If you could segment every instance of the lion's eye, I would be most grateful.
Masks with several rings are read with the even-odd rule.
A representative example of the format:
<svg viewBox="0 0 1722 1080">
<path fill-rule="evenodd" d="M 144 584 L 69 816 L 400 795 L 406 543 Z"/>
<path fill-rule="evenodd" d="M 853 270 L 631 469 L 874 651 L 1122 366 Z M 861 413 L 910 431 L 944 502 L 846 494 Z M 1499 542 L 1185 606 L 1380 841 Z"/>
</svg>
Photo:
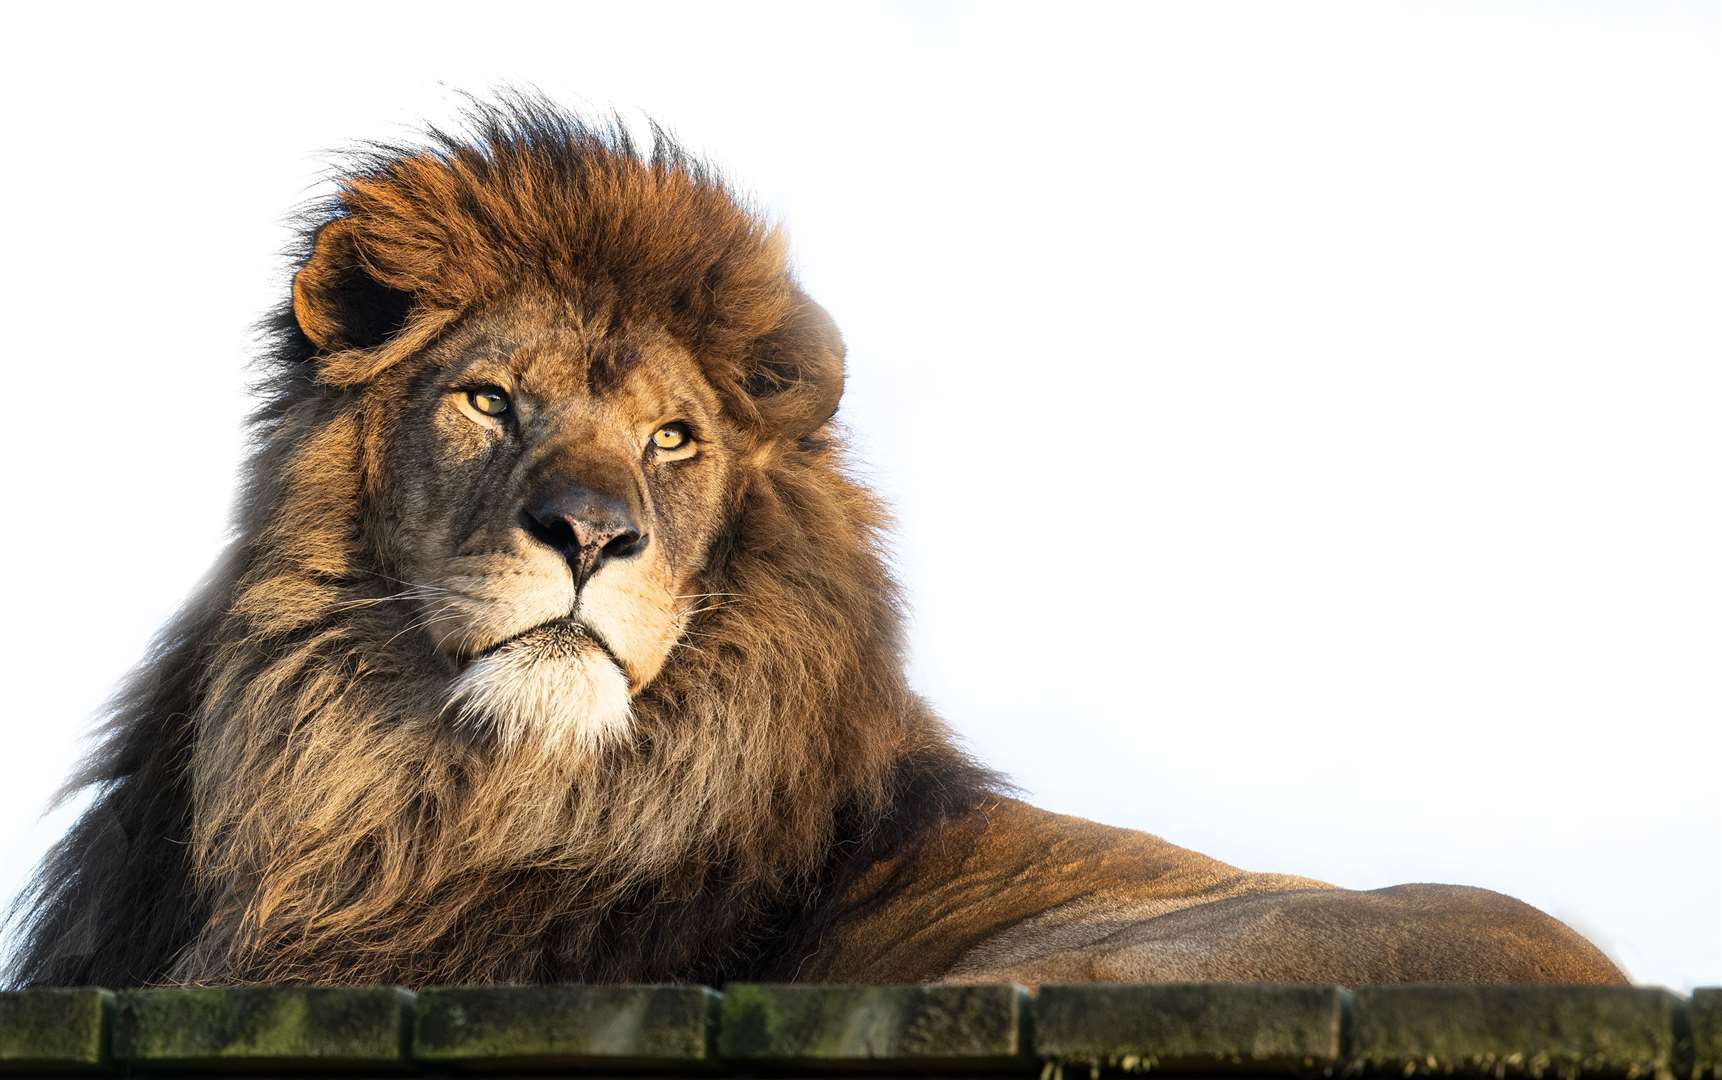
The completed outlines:
<svg viewBox="0 0 1722 1080">
<path fill-rule="evenodd" d="M 661 451 L 674 451 L 682 449 L 691 442 L 691 431 L 685 423 L 676 422 L 665 425 L 657 430 L 652 437 L 652 446 Z"/>
<path fill-rule="evenodd" d="M 486 386 L 466 390 L 466 397 L 469 404 L 473 409 L 483 415 L 491 417 L 499 417 L 508 412 L 511 406 L 507 394 L 499 388 L 492 386 Z"/>
</svg>

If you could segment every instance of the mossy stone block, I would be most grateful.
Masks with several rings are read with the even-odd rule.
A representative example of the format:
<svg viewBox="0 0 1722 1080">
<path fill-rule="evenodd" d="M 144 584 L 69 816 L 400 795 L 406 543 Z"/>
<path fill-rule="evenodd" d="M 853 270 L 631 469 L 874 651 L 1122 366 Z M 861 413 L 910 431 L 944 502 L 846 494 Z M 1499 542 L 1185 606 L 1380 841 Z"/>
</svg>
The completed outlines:
<svg viewBox="0 0 1722 1080">
<path fill-rule="evenodd" d="M 1025 990 L 1013 985 L 828 987 L 800 985 L 732 984 L 724 989 L 718 1050 L 724 1059 L 760 1065 L 842 1069 L 896 1064 L 927 1066 L 974 1066 L 998 1064 L 1020 1059 L 1025 1052 Z"/>
<path fill-rule="evenodd" d="M 530 1066 L 690 1067 L 712 1061 L 718 994 L 699 986 L 568 986 L 426 988 L 417 997 L 412 1052 L 419 1061 L 472 1069 Z"/>
<path fill-rule="evenodd" d="M 1692 993 L 1689 1009 L 1693 1059 L 1693 1076 L 1722 1078 L 1722 988 L 1699 988 Z"/>
<path fill-rule="evenodd" d="M 1343 991 L 1333 986 L 1264 984 L 1195 984 L 1127 985 L 1096 984 L 1044 986 L 1035 1004 L 1035 1050 L 1040 1056 L 1062 1062 L 1128 1070 L 1312 1073 L 1330 1069 L 1340 1057 Z"/>
<path fill-rule="evenodd" d="M 1679 999 L 1664 990 L 1628 987 L 1478 986 L 1373 986 L 1355 991 L 1351 1072 L 1389 1072 L 1401 1075 L 1554 1076 L 1668 1077 L 1672 1066 Z"/>
<path fill-rule="evenodd" d="M 396 988 L 285 987 L 238 987 L 234 988 L 166 988 L 122 992 L 118 995 L 113 1036 L 113 1055 L 120 1062 L 141 1067 L 282 1068 L 368 1067 L 385 1069 L 405 1065 L 412 993 Z"/>
<path fill-rule="evenodd" d="M 107 1029 L 113 1002 L 110 992 L 92 988 L 71 988 L 0 992 L 0 1072 L 86 1070 L 100 1067 L 105 1059 Z"/>
</svg>

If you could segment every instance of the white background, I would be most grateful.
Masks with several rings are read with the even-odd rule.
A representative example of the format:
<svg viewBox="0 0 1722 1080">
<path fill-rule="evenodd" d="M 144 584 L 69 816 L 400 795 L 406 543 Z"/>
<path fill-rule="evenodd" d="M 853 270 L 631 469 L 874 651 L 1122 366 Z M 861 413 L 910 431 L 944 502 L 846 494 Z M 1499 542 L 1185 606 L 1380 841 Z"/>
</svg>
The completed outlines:
<svg viewBox="0 0 1722 1080">
<path fill-rule="evenodd" d="M 725 169 L 789 228 L 801 275 L 843 326 L 852 350 L 843 419 L 900 519 L 899 564 L 913 602 L 913 679 L 975 748 L 1045 806 L 1149 830 L 1241 865 L 1369 887 L 1416 879 L 1476 883 L 1522 896 L 1585 931 L 1645 983 L 1722 983 L 1722 368 L 1718 328 L 1719 48 L 1716 4 L 1619 3 L 1187 3 L 1124 7 L 366 4 L 210 7 L 30 5 L 11 14 L 0 80 L 6 134 L 4 288 L 10 407 L 5 410 L 5 740 L 0 762 L 0 891 L 9 895 L 69 816 L 35 817 L 71 764 L 88 717 L 216 555 L 232 497 L 251 323 L 283 293 L 284 212 L 312 194 L 341 146 L 453 116 L 460 90 L 533 83 L 566 104 L 657 117 Z"/>
</svg>

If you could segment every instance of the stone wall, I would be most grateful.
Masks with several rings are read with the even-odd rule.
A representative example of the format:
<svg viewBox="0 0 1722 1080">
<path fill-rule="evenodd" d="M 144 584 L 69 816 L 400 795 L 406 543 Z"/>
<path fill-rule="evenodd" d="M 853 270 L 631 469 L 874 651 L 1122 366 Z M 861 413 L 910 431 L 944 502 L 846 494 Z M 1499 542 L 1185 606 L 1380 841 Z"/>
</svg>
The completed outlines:
<svg viewBox="0 0 1722 1080">
<path fill-rule="evenodd" d="M 398 988 L 215 988 L 142 990 L 58 989 L 0 993 L 0 1072 L 16 1074 L 339 1074 L 348 1077 L 486 1072 L 756 1076 L 832 1073 L 1009 1075 L 1045 1079 L 1150 1071 L 1185 1077 L 1217 1074 L 1314 1077 L 1525 1076 L 1722 1080 L 1722 989 L 1699 990 L 1688 999 L 1661 990 L 1636 988 L 1406 986 L 1358 988 L 1222 984 L 1179 986 L 1048 986 L 1035 995 L 1011 986 L 853 987 L 732 985 L 722 993 L 694 986 Z"/>
</svg>

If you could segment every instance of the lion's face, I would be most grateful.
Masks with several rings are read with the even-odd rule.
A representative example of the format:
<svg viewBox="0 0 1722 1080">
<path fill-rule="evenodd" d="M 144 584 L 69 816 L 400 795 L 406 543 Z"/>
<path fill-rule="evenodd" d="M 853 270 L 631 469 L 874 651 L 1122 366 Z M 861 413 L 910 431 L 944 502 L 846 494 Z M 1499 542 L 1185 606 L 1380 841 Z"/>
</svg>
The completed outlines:
<svg viewBox="0 0 1722 1080">
<path fill-rule="evenodd" d="M 334 212 L 317 226 L 293 282 L 282 409 L 307 414 L 289 493 L 270 510 L 277 548 L 253 572 L 260 586 L 244 603 L 273 627 L 310 614 L 292 596 L 322 596 L 355 627 L 340 638 L 368 656 L 354 667 L 395 682 L 385 696 L 417 721 L 550 748 L 599 746 L 626 730 L 632 715 L 662 717 L 668 695 L 682 708 L 699 687 L 665 679 L 675 649 L 721 666 L 742 651 L 705 649 L 686 624 L 726 586 L 712 556 L 759 516 L 741 509 L 795 479 L 836 487 L 813 436 L 834 416 L 843 386 L 843 345 L 832 319 L 793 282 L 780 238 L 701 168 L 671 150 L 647 159 L 576 124 L 544 116 L 513 133 L 498 126 L 480 141 L 388 158 L 344 181 Z"/>
<path fill-rule="evenodd" d="M 375 390 L 389 415 L 378 504 L 382 553 L 404 590 L 402 633 L 419 635 L 450 676 L 449 715 L 455 724 L 487 729 L 503 740 L 570 740 L 589 749 L 627 728 L 631 697 L 658 676 L 682 636 L 687 617 L 708 601 L 697 585 L 709 550 L 728 520 L 735 468 L 732 434 L 718 396 L 688 352 L 662 331 L 558 296 L 517 297 L 471 314 Z"/>
</svg>

